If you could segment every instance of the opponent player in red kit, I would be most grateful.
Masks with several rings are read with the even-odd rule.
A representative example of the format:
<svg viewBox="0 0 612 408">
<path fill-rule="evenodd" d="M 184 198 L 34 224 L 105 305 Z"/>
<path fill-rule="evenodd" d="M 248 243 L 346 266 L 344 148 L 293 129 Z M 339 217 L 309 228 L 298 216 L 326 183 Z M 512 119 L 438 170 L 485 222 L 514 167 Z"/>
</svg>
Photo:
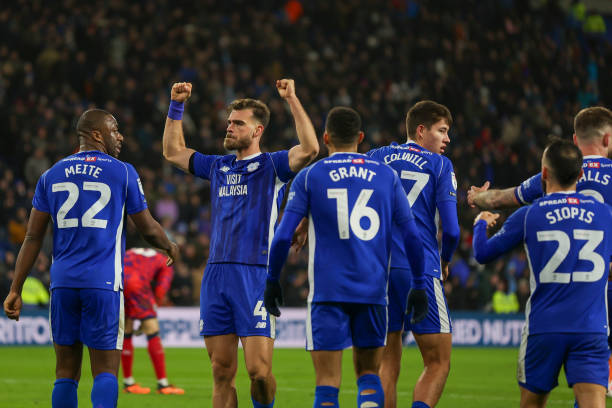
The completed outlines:
<svg viewBox="0 0 612 408">
<path fill-rule="evenodd" d="M 133 248 L 126 252 L 124 260 L 124 288 L 125 310 L 125 338 L 121 356 L 124 379 L 124 393 L 146 394 L 150 393 L 150 388 L 142 387 L 136 383 L 132 375 L 132 370 L 134 354 L 132 339 L 134 320 L 141 320 L 141 331 L 147 335 L 148 350 L 156 375 L 158 383 L 157 392 L 161 394 L 184 394 L 184 390 L 169 384 L 166 376 L 164 352 L 159 335 L 159 325 L 155 306 L 162 301 L 171 284 L 173 273 L 172 267 L 166 266 L 166 257 L 153 249 Z"/>
</svg>

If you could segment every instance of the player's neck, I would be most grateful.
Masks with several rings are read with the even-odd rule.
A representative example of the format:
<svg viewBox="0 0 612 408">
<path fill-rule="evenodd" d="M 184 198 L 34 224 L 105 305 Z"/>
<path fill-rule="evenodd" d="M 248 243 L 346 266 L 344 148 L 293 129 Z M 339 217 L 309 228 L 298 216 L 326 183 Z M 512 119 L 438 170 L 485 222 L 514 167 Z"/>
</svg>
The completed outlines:
<svg viewBox="0 0 612 408">
<path fill-rule="evenodd" d="M 259 145 L 253 144 L 247 148 L 239 150 L 236 151 L 236 159 L 239 160 L 243 160 L 243 159 L 261 152 Z"/>
<path fill-rule="evenodd" d="M 350 146 L 339 146 L 337 147 L 330 144 L 327 145 L 328 151 L 328 155 L 330 156 L 335 153 L 358 153 L 358 145 Z"/>
<path fill-rule="evenodd" d="M 546 186 L 546 195 L 550 194 L 562 192 L 576 192 L 576 185 L 568 186 L 563 187 L 557 183 L 552 183 L 548 182 Z"/>
<path fill-rule="evenodd" d="M 579 145 L 579 148 L 584 156 L 601 156 L 606 157 L 607 155 L 607 147 L 602 146 L 597 144 L 586 144 L 582 145 Z"/>
<path fill-rule="evenodd" d="M 100 146 L 94 144 L 86 143 L 81 143 L 79 147 L 79 152 L 90 151 L 99 151 L 101 152 L 106 153 L 104 149 Z"/>
</svg>

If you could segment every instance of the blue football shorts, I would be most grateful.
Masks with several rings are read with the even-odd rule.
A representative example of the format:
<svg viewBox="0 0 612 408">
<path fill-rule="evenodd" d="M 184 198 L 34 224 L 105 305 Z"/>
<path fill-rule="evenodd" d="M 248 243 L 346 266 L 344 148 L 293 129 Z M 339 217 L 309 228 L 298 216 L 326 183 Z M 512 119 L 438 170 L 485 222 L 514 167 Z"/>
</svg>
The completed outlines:
<svg viewBox="0 0 612 408">
<path fill-rule="evenodd" d="M 263 298 L 266 282 L 267 272 L 264 266 L 227 263 L 213 263 L 206 266 L 202 282 L 200 296 L 200 335 L 207 336 L 230 334 L 235 334 L 241 337 L 254 336 L 264 336 L 274 339 L 276 334 L 275 323 L 275 317 L 266 312 L 263 302 Z"/>
<path fill-rule="evenodd" d="M 355 303 L 327 302 L 308 303 L 306 327 L 306 350 L 311 351 L 325 350 L 329 351 L 340 350 L 352 346 L 363 348 L 383 347 L 386 343 L 387 325 L 387 307 L 382 305 Z"/>
<path fill-rule="evenodd" d="M 410 287 L 411 275 L 410 269 L 402 268 L 392 268 L 390 269 L 388 289 L 388 332 L 392 332 L 401 331 L 404 327 L 407 296 Z"/>
<path fill-rule="evenodd" d="M 606 334 L 581 333 L 548 333 L 527 335 L 524 329 L 519 352 L 517 378 L 520 386 L 537 394 L 544 394 L 549 392 L 558 385 L 558 377 L 562 366 L 564 366 L 567 382 L 570 387 L 577 383 L 587 383 L 598 384 L 607 388 L 608 382 L 608 365 L 609 351 Z"/>
<path fill-rule="evenodd" d="M 67 346 L 80 342 L 93 349 L 108 350 L 121 350 L 123 346 L 124 328 L 124 311 L 123 292 L 101 289 L 54 288 L 51 292 L 50 313 L 51 339 L 55 344 Z"/>
<path fill-rule="evenodd" d="M 436 277 L 426 276 L 426 290 L 428 297 L 428 312 L 426 318 L 416 325 L 410 325 L 410 319 L 411 315 L 406 315 L 404 329 L 410 331 L 416 334 L 451 333 L 452 329 L 448 306 L 445 295 L 442 281 Z"/>
</svg>

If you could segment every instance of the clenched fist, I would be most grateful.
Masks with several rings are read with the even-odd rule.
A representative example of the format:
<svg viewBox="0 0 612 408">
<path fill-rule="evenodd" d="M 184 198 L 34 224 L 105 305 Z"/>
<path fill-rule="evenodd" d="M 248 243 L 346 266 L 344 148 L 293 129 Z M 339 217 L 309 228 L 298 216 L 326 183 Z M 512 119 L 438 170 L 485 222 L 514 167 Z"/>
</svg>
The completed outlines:
<svg viewBox="0 0 612 408">
<path fill-rule="evenodd" d="M 276 86 L 279 94 L 282 98 L 287 99 L 295 96 L 295 91 L 294 80 L 290 79 L 282 79 L 276 81 Z"/>
<path fill-rule="evenodd" d="M 171 100 L 178 102 L 184 102 L 190 97 L 192 88 L 192 84 L 187 82 L 174 83 L 171 90 Z"/>
</svg>

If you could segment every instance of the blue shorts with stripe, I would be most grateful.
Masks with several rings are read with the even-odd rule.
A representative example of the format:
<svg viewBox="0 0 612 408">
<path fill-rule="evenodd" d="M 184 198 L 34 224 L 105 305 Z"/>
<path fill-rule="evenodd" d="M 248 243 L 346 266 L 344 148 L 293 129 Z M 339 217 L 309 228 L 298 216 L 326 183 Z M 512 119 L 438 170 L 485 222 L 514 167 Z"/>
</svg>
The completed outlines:
<svg viewBox="0 0 612 408">
<path fill-rule="evenodd" d="M 96 289 L 54 288 L 51 292 L 50 313 L 50 321 L 52 341 L 57 344 L 67 346 L 80 342 L 93 349 L 108 350 L 123 349 L 124 325 L 123 291 Z"/>
<path fill-rule="evenodd" d="M 519 385 L 537 394 L 544 394 L 549 392 L 558 385 L 558 379 L 561 368 L 563 365 L 569 387 L 577 383 L 585 383 L 598 384 L 607 388 L 608 382 L 608 359 L 610 354 L 607 342 L 607 335 L 603 334 L 581 333 L 550 333 L 527 335 L 524 329 L 519 352 L 519 358 L 517 374 Z"/>
<path fill-rule="evenodd" d="M 426 276 L 426 290 L 428 297 L 428 302 L 429 306 L 426 318 L 422 321 L 415 325 L 410 325 L 410 315 L 406 315 L 404 329 L 410 331 L 416 334 L 452 333 L 452 326 L 450 318 L 448 306 L 445 295 L 442 281 L 438 277 Z"/>
<path fill-rule="evenodd" d="M 312 303 L 308 302 L 306 332 L 306 350 L 311 351 L 325 350 L 329 351 L 340 350 L 352 346 L 363 348 L 371 348 L 382 347 L 386 344 L 387 324 L 387 306 L 372 304 L 335 302 L 322 302 Z"/>
<path fill-rule="evenodd" d="M 265 266 L 228 263 L 213 263 L 206 266 L 203 277 L 200 295 L 200 335 L 207 336 L 230 334 L 235 334 L 241 337 L 252 336 L 263 336 L 275 339 L 276 334 L 275 325 L 275 317 L 270 315 L 266 310 L 263 304 L 263 297 L 267 273 Z"/>
</svg>

